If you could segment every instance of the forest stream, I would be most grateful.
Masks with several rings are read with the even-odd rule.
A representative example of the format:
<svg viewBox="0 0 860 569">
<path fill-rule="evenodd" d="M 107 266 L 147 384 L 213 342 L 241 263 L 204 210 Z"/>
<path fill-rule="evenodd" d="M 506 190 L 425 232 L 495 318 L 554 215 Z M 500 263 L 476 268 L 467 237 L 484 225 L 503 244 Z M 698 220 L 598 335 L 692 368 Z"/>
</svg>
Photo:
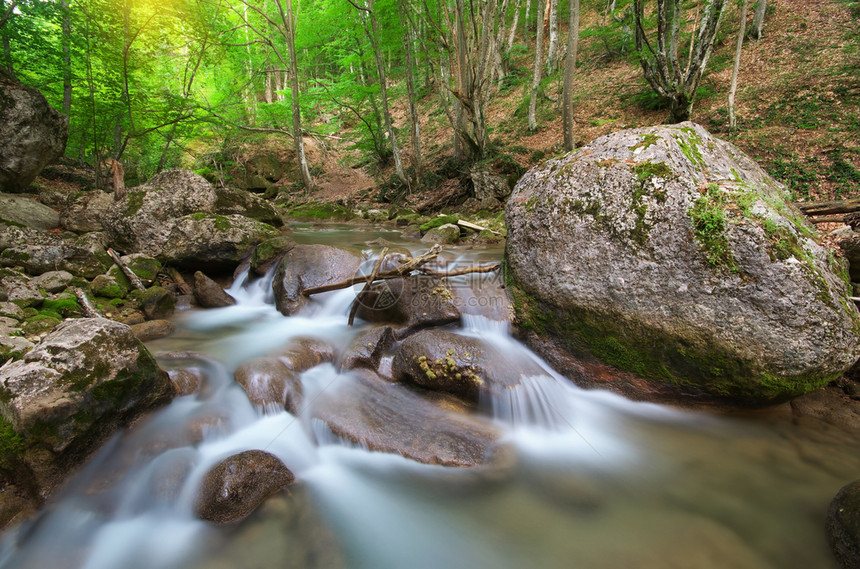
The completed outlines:
<svg viewBox="0 0 860 569">
<path fill-rule="evenodd" d="M 493 310 L 502 299 L 476 294 L 498 274 L 472 274 L 451 279 L 465 316 L 456 332 L 489 341 L 511 357 L 536 361 L 546 373 L 527 379 L 506 398 L 481 402 L 478 413 L 493 417 L 511 451 L 510 460 L 472 469 L 420 464 L 397 455 L 370 451 L 337 438 L 321 422 L 279 410 L 255 408 L 232 376 L 237 366 L 248 358 L 269 354 L 297 336 L 318 337 L 342 348 L 365 324 L 346 326 L 354 289 L 324 293 L 298 315 L 285 318 L 272 305 L 270 281 L 238 278 L 229 291 L 240 303 L 226 308 L 177 312 L 174 335 L 147 344 L 165 369 L 193 365 L 207 380 L 198 393 L 181 397 L 113 439 L 58 493 L 34 521 L 7 533 L 0 549 L 0 568 L 162 569 L 263 569 L 345 567 L 353 569 L 520 568 L 550 569 L 669 568 L 836 568 L 824 534 L 825 509 L 836 492 L 860 473 L 860 437 L 810 417 L 793 417 L 787 406 L 732 416 L 631 401 L 607 392 L 582 390 L 560 376 L 511 336 L 509 325 Z M 221 458 L 248 449 L 263 449 L 278 456 L 298 478 L 290 493 L 277 494 L 241 524 L 221 527 L 196 519 L 192 506 L 202 475 Z M 379 248 L 366 245 L 379 237 L 419 254 L 428 248 L 395 232 L 375 228 L 298 226 L 292 235 L 298 243 L 323 243 L 363 251 L 371 265 Z M 321 364 L 301 374 L 306 400 L 350 382 L 331 364 Z M 501 247 L 451 249 L 444 252 L 451 268 L 502 259 Z M 201 441 L 185 444 L 177 433 L 188 431 L 207 417 Z M 164 354 L 180 352 L 199 354 L 179 359 Z"/>
</svg>

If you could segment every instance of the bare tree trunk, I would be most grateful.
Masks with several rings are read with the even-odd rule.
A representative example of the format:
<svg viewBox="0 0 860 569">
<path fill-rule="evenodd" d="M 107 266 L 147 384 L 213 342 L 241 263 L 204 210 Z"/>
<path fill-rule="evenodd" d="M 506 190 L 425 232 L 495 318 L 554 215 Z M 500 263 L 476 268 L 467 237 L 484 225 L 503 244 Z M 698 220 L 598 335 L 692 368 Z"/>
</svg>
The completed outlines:
<svg viewBox="0 0 860 569">
<path fill-rule="evenodd" d="M 69 0 L 61 0 L 60 4 L 62 13 L 62 45 L 63 95 L 63 113 L 68 117 L 71 111 L 72 91 L 72 79 L 70 49 L 71 35 L 70 11 Z"/>
<path fill-rule="evenodd" d="M 555 72 L 559 57 L 558 56 L 558 0 L 549 0 L 548 5 L 549 10 L 548 21 L 549 40 L 546 67 L 547 75 L 551 75 Z"/>
<path fill-rule="evenodd" d="M 404 47 L 406 63 L 406 78 L 411 126 L 411 146 L 415 185 L 420 185 L 423 177 L 423 170 L 421 154 L 420 133 L 420 126 L 417 105 L 417 100 L 414 83 L 414 40 L 415 30 L 408 18 L 408 12 L 410 8 L 405 0 L 398 4 L 401 12 L 401 19 L 404 30 Z"/>
<path fill-rule="evenodd" d="M 253 124 L 256 122 L 256 100 L 253 91 L 253 66 L 248 27 L 245 27 L 245 40 L 247 56 L 246 67 L 248 78 L 248 83 L 245 92 L 245 101 L 250 123 Z M 248 23 L 248 8 L 247 4 L 243 2 L 244 16 L 244 21 Z"/>
<path fill-rule="evenodd" d="M 535 62 L 533 78 L 530 95 L 528 114 L 528 129 L 533 132 L 537 130 L 538 126 L 536 118 L 536 113 L 537 97 L 542 77 L 543 28 L 544 28 L 540 21 L 540 16 L 537 27 L 537 34 L 535 54 Z M 543 14 L 544 0 L 537 0 L 537 12 L 539 16 Z"/>
<path fill-rule="evenodd" d="M 515 39 L 518 23 L 520 13 L 520 9 L 522 0 L 517 0 L 514 10 L 514 16 L 509 35 L 507 41 L 506 47 L 506 51 L 510 51 L 512 49 Z"/>
<path fill-rule="evenodd" d="M 368 16 L 371 25 L 371 29 L 369 34 L 376 61 L 379 82 L 383 116 L 389 136 L 395 167 L 395 174 L 402 183 L 408 186 L 409 183 L 404 171 L 401 159 L 399 146 L 388 105 L 386 72 L 382 54 L 379 46 L 378 39 L 379 35 L 377 22 L 375 14 L 373 10 L 373 0 L 368 0 Z"/>
<path fill-rule="evenodd" d="M 767 0 L 757 0 L 756 8 L 751 28 L 749 34 L 752 39 L 757 40 L 761 38 L 763 33 L 763 28 L 767 6 Z"/>
<path fill-rule="evenodd" d="M 272 104 L 273 100 L 273 79 L 272 75 L 275 71 L 270 67 L 266 70 L 265 79 L 265 91 L 264 96 L 267 104 Z"/>
<path fill-rule="evenodd" d="M 728 104 L 729 124 L 731 129 L 737 129 L 737 124 L 735 110 L 735 98 L 737 87 L 740 63 L 746 26 L 746 16 L 748 5 L 748 0 L 743 0 L 740 10 L 737 42 L 730 88 L 728 99 Z"/>
<path fill-rule="evenodd" d="M 526 0 L 526 5 L 524 19 L 523 23 L 524 31 L 524 36 L 526 36 L 529 29 L 529 25 L 528 25 L 531 8 L 533 0 Z"/>
<path fill-rule="evenodd" d="M 472 153 L 468 141 L 466 122 L 465 100 L 466 94 L 471 92 L 473 79 L 470 75 L 470 68 L 468 59 L 469 49 L 466 37 L 464 20 L 466 16 L 463 0 L 455 0 L 457 66 L 458 68 L 456 88 L 457 92 L 455 107 L 455 134 L 454 155 L 455 159 L 468 159 Z"/>
<path fill-rule="evenodd" d="M 572 151 L 575 147 L 573 120 L 573 93 L 576 63 L 578 51 L 579 22 L 580 12 L 580 0 L 570 0 L 569 27 L 563 89 L 563 127 L 564 147 L 566 151 Z"/>
<path fill-rule="evenodd" d="M 290 60 L 290 81 L 291 103 L 293 114 L 293 144 L 296 150 L 296 157 L 302 176 L 302 182 L 305 187 L 305 191 L 309 191 L 315 185 L 308 166 L 308 160 L 305 154 L 305 143 L 302 131 L 302 110 L 300 104 L 299 79 L 299 65 L 296 59 L 296 38 L 295 19 L 292 0 L 284 0 L 282 4 L 279 0 L 275 1 L 284 26 L 283 35 L 287 45 L 287 54 Z"/>
<path fill-rule="evenodd" d="M 705 70 L 724 11 L 726 0 L 706 0 L 698 32 L 691 39 L 688 61 L 685 66 L 679 57 L 678 37 L 682 21 L 680 13 L 681 0 L 658 0 L 656 9 L 657 23 L 653 45 L 644 29 L 645 17 L 643 0 L 634 0 L 635 43 L 645 78 L 655 93 L 669 102 L 671 112 L 666 122 L 673 123 L 681 122 L 689 119 L 697 88 Z"/>
</svg>

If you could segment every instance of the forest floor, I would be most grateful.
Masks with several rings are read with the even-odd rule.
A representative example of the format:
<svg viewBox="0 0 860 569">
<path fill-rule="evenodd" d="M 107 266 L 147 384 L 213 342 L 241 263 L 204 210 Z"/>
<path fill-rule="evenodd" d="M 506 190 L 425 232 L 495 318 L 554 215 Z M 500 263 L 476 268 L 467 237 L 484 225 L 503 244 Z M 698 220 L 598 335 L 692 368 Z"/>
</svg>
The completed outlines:
<svg viewBox="0 0 860 569">
<path fill-rule="evenodd" d="M 737 145 L 790 190 L 796 201 L 860 197 L 860 2 L 853 0 L 781 0 L 770 2 L 762 39 L 744 41 L 737 96 L 738 129 L 732 132 L 728 125 L 727 105 L 738 26 L 738 11 L 729 7 L 695 102 L 691 118 L 714 134 Z M 420 192 L 404 195 L 392 190 L 393 164 L 379 164 L 356 145 L 361 137 L 358 120 L 345 111 L 334 118 L 339 128 L 334 134 L 306 136 L 308 162 L 317 187 L 311 194 L 300 190 L 290 140 L 270 136 L 241 144 L 239 163 L 265 148 L 293 166 L 277 188 L 288 202 L 321 201 L 371 206 L 392 201 L 424 211 L 436 211 L 462 202 L 469 189 L 468 167 L 452 163 L 452 130 L 442 110 L 433 84 L 425 81 L 419 106 L 421 113 L 421 141 L 426 183 Z M 621 27 L 614 35 L 601 33 L 604 14 L 595 10 L 583 10 L 574 102 L 575 131 L 578 147 L 612 131 L 663 123 L 668 113 L 646 83 L 636 56 L 622 51 Z M 492 146 L 488 166 L 509 175 L 512 169 L 521 173 L 545 158 L 562 153 L 561 96 L 562 69 L 543 80 L 536 133 L 528 130 L 526 111 L 534 61 L 534 46 L 514 43 L 504 83 L 492 100 L 488 115 Z M 411 165 L 406 99 L 401 85 L 395 82 L 390 87 L 390 98 L 405 166 Z M 307 125 L 310 132 L 332 132 L 329 124 Z M 562 26 L 559 43 L 564 43 L 568 31 Z"/>
<path fill-rule="evenodd" d="M 694 106 L 692 118 L 713 133 L 736 144 L 791 190 L 796 200 L 836 199 L 860 195 L 860 3 L 841 0 L 783 0 L 771 3 L 762 39 L 745 41 L 741 63 L 737 101 L 738 129 L 732 133 L 728 127 L 727 104 L 738 24 L 736 10 L 729 10 Z M 577 145 L 581 145 L 616 130 L 662 123 L 667 115 L 643 79 L 641 69 L 633 55 L 618 52 L 619 43 L 595 33 L 604 14 L 586 10 L 582 15 L 580 50 L 574 99 Z M 525 111 L 533 66 L 533 48 L 521 47 L 511 59 L 505 87 L 493 100 L 489 113 L 491 136 L 498 158 L 513 159 L 525 169 L 563 150 L 560 104 L 561 96 L 561 70 L 543 81 L 544 94 L 538 110 L 539 130 L 529 133 Z M 310 160 L 320 187 L 310 198 L 323 201 L 373 202 L 380 197 L 374 189 L 392 178 L 392 165 L 351 167 L 364 160 L 351 147 L 357 133 L 347 129 L 340 138 L 311 141 Z M 447 195 L 445 188 L 455 182 L 445 167 L 452 150 L 451 131 L 443 113 L 437 109 L 438 94 L 428 91 L 422 101 L 422 146 L 426 168 L 439 174 L 438 194 Z M 405 105 L 402 97 L 393 101 L 406 165 L 410 163 Z M 425 204 L 433 201 L 432 191 L 419 200 Z"/>
</svg>

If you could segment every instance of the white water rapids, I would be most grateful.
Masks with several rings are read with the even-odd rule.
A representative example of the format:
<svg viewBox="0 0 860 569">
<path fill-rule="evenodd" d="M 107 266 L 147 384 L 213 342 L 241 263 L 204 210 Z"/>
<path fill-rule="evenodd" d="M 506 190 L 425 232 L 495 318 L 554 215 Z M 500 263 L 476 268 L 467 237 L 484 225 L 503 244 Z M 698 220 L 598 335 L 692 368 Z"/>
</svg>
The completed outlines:
<svg viewBox="0 0 860 569">
<path fill-rule="evenodd" d="M 522 379 L 522 387 L 482 403 L 482 413 L 492 416 L 513 449 L 513 463 L 503 468 L 470 470 L 423 465 L 404 458 L 346 445 L 306 418 L 255 408 L 231 377 L 242 361 L 272 352 L 298 336 L 319 337 L 342 349 L 357 331 L 345 325 L 354 290 L 326 293 L 299 316 L 284 317 L 271 305 L 270 282 L 237 280 L 229 292 L 239 300 L 238 306 L 177 314 L 177 332 L 170 338 L 150 343 L 153 352 L 187 350 L 200 355 L 192 359 L 160 358 L 162 366 L 193 366 L 207 379 L 199 393 L 178 398 L 131 429 L 114 437 L 32 521 L 6 534 L 0 547 L 0 568 L 68 569 L 263 569 L 339 567 L 377 569 L 490 568 L 494 569 L 727 568 L 836 568 L 824 538 L 823 518 L 828 502 L 842 485 L 860 477 L 860 436 L 813 420 L 793 421 L 786 409 L 729 417 L 632 402 L 606 392 L 581 390 L 553 371 L 510 335 L 507 324 L 481 300 L 479 276 L 471 275 L 453 283 L 468 308 L 458 331 L 492 343 L 510 357 L 531 359 L 543 367 L 546 373 Z M 297 476 L 292 496 L 276 495 L 239 526 L 215 527 L 194 517 L 192 506 L 202 475 L 220 459 L 247 449 L 263 449 L 278 456 Z M 336 387 L 341 378 L 332 364 L 323 364 L 301 374 L 306 398 Z M 308 230 L 303 239 L 352 245 L 379 235 Z M 498 258 L 500 251 L 457 251 L 453 264 Z"/>
</svg>

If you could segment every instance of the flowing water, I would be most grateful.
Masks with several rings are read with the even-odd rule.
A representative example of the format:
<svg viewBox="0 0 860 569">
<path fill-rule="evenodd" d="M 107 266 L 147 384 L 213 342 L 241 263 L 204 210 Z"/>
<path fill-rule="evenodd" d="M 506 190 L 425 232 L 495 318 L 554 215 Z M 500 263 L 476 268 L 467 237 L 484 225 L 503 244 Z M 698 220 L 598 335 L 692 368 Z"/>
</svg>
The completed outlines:
<svg viewBox="0 0 860 569">
<path fill-rule="evenodd" d="M 208 569 L 357 568 L 368 569 L 505 568 L 835 568 L 823 532 L 826 505 L 841 486 L 860 477 L 860 436 L 810 418 L 794 419 L 786 408 L 732 417 L 632 402 L 605 392 L 581 390 L 559 376 L 512 337 L 494 296 L 494 275 L 460 277 L 453 284 L 465 315 L 459 332 L 492 342 L 509 357 L 537 361 L 545 373 L 526 378 L 515 391 L 481 402 L 482 413 L 493 416 L 513 452 L 510 464 L 480 469 L 459 469 L 419 464 L 396 455 L 376 453 L 344 443 L 313 422 L 280 410 L 254 408 L 231 375 L 238 364 L 250 358 L 273 352 L 298 335 L 323 338 L 337 347 L 346 346 L 357 330 L 345 326 L 353 289 L 326 293 L 302 314 L 285 318 L 272 307 L 269 280 L 249 283 L 243 274 L 229 291 L 241 301 L 234 307 L 177 314 L 175 335 L 151 344 L 165 369 L 190 368 L 206 379 L 201 391 L 179 398 L 108 443 L 34 521 L 6 534 L 0 552 L 0 567 L 109 569 L 178 568 Z M 193 517 L 192 506 L 200 479 L 210 466 L 229 455 L 246 449 L 264 449 L 280 457 L 299 479 L 291 494 L 274 496 L 240 525 L 217 528 Z M 419 252 L 422 246 L 383 230 L 305 228 L 295 230 L 296 241 L 334 244 L 363 250 L 369 258 L 381 248 L 364 243 L 382 237 Z M 301 375 L 307 400 L 345 381 L 331 364 L 322 364 Z M 491 248 L 445 252 L 449 265 L 498 260 L 502 251 Z"/>
</svg>

